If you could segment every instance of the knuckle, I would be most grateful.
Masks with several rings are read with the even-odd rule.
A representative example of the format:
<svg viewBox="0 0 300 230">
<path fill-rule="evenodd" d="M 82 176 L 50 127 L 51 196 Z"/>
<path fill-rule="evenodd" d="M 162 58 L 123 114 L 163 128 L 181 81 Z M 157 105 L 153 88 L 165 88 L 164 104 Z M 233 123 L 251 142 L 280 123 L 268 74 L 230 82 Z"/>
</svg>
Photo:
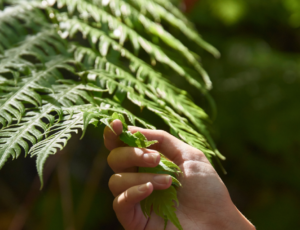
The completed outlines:
<svg viewBox="0 0 300 230">
<path fill-rule="evenodd" d="M 139 148 L 134 148 L 134 152 L 133 150 L 135 156 L 139 157 L 143 155 L 145 151 L 145 149 Z"/>
<path fill-rule="evenodd" d="M 158 130 L 158 133 L 161 139 L 162 138 L 163 139 L 165 137 L 170 135 L 167 131 L 163 130 Z"/>
<path fill-rule="evenodd" d="M 113 209 L 116 213 L 118 210 L 118 202 L 119 204 L 118 198 L 120 197 L 116 197 L 113 202 Z"/>
<path fill-rule="evenodd" d="M 128 190 L 124 192 L 124 203 L 131 203 L 128 201 L 130 201 L 128 193 Z"/>
<path fill-rule="evenodd" d="M 120 207 L 126 205 L 128 203 L 130 203 L 130 200 L 128 196 L 128 190 L 126 191 L 120 195 L 115 198 L 113 202 L 113 209 L 116 213 L 120 212 L 122 208 Z"/>
<path fill-rule="evenodd" d="M 125 162 L 130 165 L 134 165 L 139 162 L 140 157 L 144 154 L 145 150 L 146 149 L 142 149 L 133 147 L 125 147 L 127 148 L 125 152 L 127 153 L 123 155 L 124 164 Z"/>
<path fill-rule="evenodd" d="M 107 157 L 107 162 L 110 167 L 111 165 L 111 152 Z"/>
<path fill-rule="evenodd" d="M 200 150 L 198 150 L 199 155 L 204 156 L 206 157 L 204 153 Z"/>
<path fill-rule="evenodd" d="M 159 142 L 156 144 L 161 145 L 164 141 L 165 137 L 169 137 L 167 136 L 171 135 L 167 132 L 163 130 L 157 130 L 157 133 L 159 138 Z"/>
<path fill-rule="evenodd" d="M 107 159 L 108 164 L 112 169 L 112 166 L 114 162 L 115 157 L 114 157 L 120 149 L 120 147 L 116 148 L 112 150 L 111 151 L 108 156 Z"/>
<path fill-rule="evenodd" d="M 161 136 L 168 135 L 168 133 L 164 130 L 157 130 L 158 134 L 163 135 Z"/>
<path fill-rule="evenodd" d="M 110 144 L 105 138 L 104 136 L 104 144 L 106 148 L 106 149 L 111 150 L 111 148 Z"/>
<path fill-rule="evenodd" d="M 194 153 L 193 156 L 195 160 L 200 161 L 205 161 L 209 162 L 209 161 L 205 154 L 200 150 L 194 147 L 188 146 L 188 147 L 186 151 Z"/>
<path fill-rule="evenodd" d="M 108 185 L 109 189 L 113 192 L 114 188 L 115 190 L 116 185 L 115 180 L 116 182 L 116 175 L 115 174 L 111 176 L 109 180 Z"/>
<path fill-rule="evenodd" d="M 200 150 L 196 148 L 193 149 L 195 149 L 197 154 L 202 157 L 205 157 L 206 158 L 205 154 Z"/>
<path fill-rule="evenodd" d="M 109 155 L 110 156 L 114 155 L 116 152 L 117 150 L 118 152 L 118 148 L 116 148 L 112 150 L 111 151 Z"/>
<path fill-rule="evenodd" d="M 190 146 L 187 144 L 186 143 L 187 149 L 186 147 L 187 151 L 194 152 L 195 152 L 195 154 L 199 155 L 204 156 L 204 153 L 200 150 L 192 146 Z"/>
</svg>

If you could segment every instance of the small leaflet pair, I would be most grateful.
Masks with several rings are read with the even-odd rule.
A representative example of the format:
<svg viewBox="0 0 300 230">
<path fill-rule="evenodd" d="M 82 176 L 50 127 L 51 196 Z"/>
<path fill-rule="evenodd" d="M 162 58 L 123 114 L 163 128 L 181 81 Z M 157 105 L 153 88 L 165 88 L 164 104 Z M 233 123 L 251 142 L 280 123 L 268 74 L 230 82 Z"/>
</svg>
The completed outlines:
<svg viewBox="0 0 300 230">
<path fill-rule="evenodd" d="M 176 209 L 174 205 L 174 200 L 177 207 L 179 204 L 177 197 L 177 192 L 175 188 L 181 186 L 180 182 L 177 180 L 176 176 L 182 172 L 178 166 L 174 163 L 167 159 L 164 155 L 160 153 L 161 159 L 158 166 L 152 168 L 148 167 L 139 167 L 139 172 L 147 173 L 166 174 L 171 175 L 172 179 L 172 185 L 168 189 L 162 190 L 154 190 L 151 195 L 146 198 L 140 202 L 141 208 L 146 218 L 151 217 L 151 210 L 153 210 L 157 215 L 162 217 L 165 221 L 164 228 L 165 230 L 169 219 L 179 230 L 183 230 L 183 229 L 175 213 Z M 122 133 L 119 137 L 124 143 L 131 147 L 146 148 L 158 142 L 156 140 L 148 141 L 145 136 L 141 132 L 137 132 L 133 134 L 129 131 L 123 115 L 115 112 L 112 116 L 112 120 L 119 119 L 123 125 L 123 129 Z M 114 131 L 110 125 L 106 123 L 113 132 Z"/>
</svg>

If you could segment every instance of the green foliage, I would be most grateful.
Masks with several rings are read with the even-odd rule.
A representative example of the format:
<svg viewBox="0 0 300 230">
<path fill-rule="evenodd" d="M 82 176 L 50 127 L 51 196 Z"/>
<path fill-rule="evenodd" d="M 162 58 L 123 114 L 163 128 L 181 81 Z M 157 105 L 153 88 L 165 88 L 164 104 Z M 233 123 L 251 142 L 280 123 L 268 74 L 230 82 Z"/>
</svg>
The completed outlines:
<svg viewBox="0 0 300 230">
<path fill-rule="evenodd" d="M 151 214 L 151 210 L 152 210 L 159 216 L 163 217 L 165 220 L 165 225 L 164 229 L 166 229 L 167 224 L 167 220 L 169 220 L 180 230 L 184 229 L 181 226 L 179 221 L 175 213 L 176 209 L 174 206 L 174 200 L 177 206 L 179 203 L 177 198 L 177 194 L 176 189 L 175 190 L 174 186 L 171 186 L 167 189 L 163 190 L 154 190 L 150 196 L 145 199 L 141 202 L 141 206 L 145 216 L 150 216 Z"/>
<path fill-rule="evenodd" d="M 139 132 L 132 134 L 128 131 L 124 133 L 123 132 L 120 136 L 120 139 L 126 144 L 133 147 L 146 148 L 150 146 L 155 143 L 157 143 L 157 141 L 147 141 L 147 139 Z"/>
<path fill-rule="evenodd" d="M 44 14 L 40 11 L 38 2 L 33 2 L 29 4 L 23 3 L 10 7 L 6 8 L 0 12 L 0 31 L 1 35 L 0 46 L 0 54 L 6 49 L 11 47 L 23 39 L 24 39 L 29 29 L 36 32 L 42 30 L 40 29 L 47 25 L 46 20 Z"/>
<path fill-rule="evenodd" d="M 218 136 L 217 141 L 219 149 L 231 160 L 223 163 L 228 171 L 228 175 L 222 179 L 228 188 L 234 202 L 241 212 L 251 220 L 258 229 L 276 230 L 295 229 L 299 226 L 299 220 L 295 213 L 299 204 L 297 197 L 300 191 L 300 174 L 297 170 L 299 159 L 299 145 L 300 131 L 295 127 L 300 127 L 300 122 L 299 118 L 300 110 L 298 98 L 300 81 L 299 54 L 299 29 L 294 28 L 300 21 L 296 19 L 300 11 L 298 6 L 300 2 L 296 0 L 284 0 L 264 1 L 254 0 L 240 1 L 245 7 L 242 15 L 234 25 L 229 25 L 211 10 L 212 5 L 217 8 L 222 1 L 201 0 L 195 6 L 190 15 L 199 28 L 206 28 L 204 35 L 217 44 L 222 54 L 222 60 L 215 60 L 207 56 L 203 56 L 204 64 L 214 83 L 213 97 L 218 103 L 218 117 L 215 124 L 218 128 Z M 291 24 L 291 19 L 295 19 L 296 24 Z"/>
<path fill-rule="evenodd" d="M 213 155 L 222 158 L 210 136 L 207 125 L 211 122 L 204 110 L 195 104 L 191 96 L 180 87 L 179 77 L 200 91 L 211 105 L 213 102 L 208 92 L 211 87 L 211 81 L 200 63 L 198 55 L 191 51 L 195 46 L 207 50 L 215 56 L 219 56 L 218 51 L 202 39 L 197 33 L 194 27 L 170 1 L 150 0 L 145 1 L 115 0 L 105 1 L 85 0 L 11 1 L 7 0 L 2 3 L 3 11 L 0 11 L 0 166 L 1 168 L 9 157 L 16 158 L 23 152 L 25 155 L 36 156 L 36 163 L 41 182 L 44 164 L 48 157 L 65 147 L 72 134 L 82 130 L 83 136 L 89 124 L 108 124 L 114 117 L 113 113 L 123 114 L 132 125 L 142 125 L 147 128 L 155 129 L 154 125 L 147 122 L 147 116 L 155 116 L 166 124 L 174 135 L 191 145 L 201 150 L 210 160 Z M 140 107 L 142 118 L 137 117 L 136 107 Z M 136 134 L 129 138 L 142 138 Z M 161 161 L 169 167 L 167 162 Z"/>
</svg>

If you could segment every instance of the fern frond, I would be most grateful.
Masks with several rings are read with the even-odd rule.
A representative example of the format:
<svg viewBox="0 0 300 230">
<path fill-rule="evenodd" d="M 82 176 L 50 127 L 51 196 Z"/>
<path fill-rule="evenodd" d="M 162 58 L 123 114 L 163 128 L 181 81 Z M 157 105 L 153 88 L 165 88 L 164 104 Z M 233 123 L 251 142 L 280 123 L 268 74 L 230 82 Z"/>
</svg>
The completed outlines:
<svg viewBox="0 0 300 230">
<path fill-rule="evenodd" d="M 46 105 L 35 111 L 28 111 L 22 119 L 20 123 L 11 126 L 4 129 L 0 131 L 0 168 L 2 168 L 7 159 L 8 159 L 11 155 L 13 159 L 18 158 L 21 153 L 22 148 L 27 156 L 30 145 L 35 144 L 43 138 L 43 134 L 40 130 L 46 131 L 54 122 L 54 117 L 50 112 L 56 112 L 59 114 L 63 112 L 58 108 L 51 105 Z M 43 117 L 47 119 L 48 123 L 42 121 Z"/>
<path fill-rule="evenodd" d="M 173 84 L 172 76 L 181 76 L 190 84 L 195 86 L 209 99 L 208 89 L 212 86 L 208 76 L 197 59 L 196 54 L 189 50 L 181 38 L 167 31 L 166 27 L 173 27 L 197 45 L 218 56 L 218 52 L 198 35 L 194 27 L 170 1 L 158 0 L 112 0 L 108 1 L 92 0 L 56 0 L 46 1 L 6 0 L 4 11 L 0 11 L 0 125 L 0 169 L 10 156 L 17 158 L 21 152 L 37 157 L 37 169 L 42 182 L 42 171 L 46 158 L 65 146 L 72 133 L 82 130 L 84 135 L 88 124 L 104 123 L 108 126 L 114 112 L 125 115 L 133 126 L 138 123 L 147 128 L 155 129 L 155 127 L 126 110 L 121 102 L 127 97 L 128 102 L 147 109 L 159 117 L 170 127 L 172 134 L 204 152 L 208 158 L 215 155 L 222 159 L 211 138 L 205 123 L 210 120 L 206 113 L 194 103 L 188 93 Z M 171 70 L 170 76 L 160 72 L 163 66 Z M 151 64 L 143 60 L 144 56 L 150 57 Z M 157 61 L 161 64 L 152 67 Z"/>
<path fill-rule="evenodd" d="M 46 160 L 49 156 L 55 154 L 58 149 L 63 149 L 67 143 L 70 138 L 72 133 L 78 133 L 79 130 L 83 130 L 84 133 L 87 125 L 92 123 L 96 124 L 100 120 L 105 124 L 112 119 L 111 116 L 113 112 L 120 112 L 126 114 L 130 122 L 134 125 L 136 120 L 148 128 L 153 128 L 153 126 L 147 124 L 142 120 L 133 115 L 129 111 L 125 110 L 118 105 L 108 100 L 104 100 L 100 98 L 101 103 L 99 107 L 93 106 L 91 105 L 75 106 L 71 108 L 62 108 L 64 111 L 64 116 L 62 120 L 58 123 L 51 127 L 46 133 L 56 132 L 45 139 L 37 143 L 30 149 L 29 154 L 32 156 L 37 156 L 36 163 L 38 171 L 39 176 L 41 181 L 41 186 L 43 186 L 43 167 Z M 112 106 L 117 105 L 116 109 Z"/>
<path fill-rule="evenodd" d="M 220 154 L 218 153 L 214 147 L 212 151 L 209 149 L 216 146 L 211 146 L 209 142 L 207 142 L 205 138 L 191 127 L 186 119 L 178 115 L 171 107 L 167 106 L 162 107 L 155 101 L 150 101 L 138 95 L 134 92 L 133 88 L 126 86 L 129 84 L 120 84 L 117 80 L 123 77 L 121 76 L 113 75 L 104 71 L 94 70 L 89 70 L 87 76 L 88 80 L 95 82 L 99 86 L 103 88 L 107 88 L 111 94 L 118 88 L 123 90 L 123 91 L 127 92 L 127 98 L 135 104 L 141 107 L 146 107 L 151 111 L 155 113 L 164 120 L 164 122 L 170 126 L 176 135 L 191 145 L 199 149 L 204 152 L 209 159 L 213 155 Z M 206 136 L 210 141 L 210 136 L 206 130 L 205 127 L 201 127 L 202 134 Z M 221 159 L 224 157 L 220 155 Z"/>
<path fill-rule="evenodd" d="M 61 80 L 56 82 L 60 83 L 64 83 L 59 85 L 55 85 L 54 90 L 55 94 L 51 94 L 46 96 L 47 97 L 43 97 L 43 99 L 49 101 L 49 102 L 57 105 L 57 103 L 65 107 L 71 107 L 75 105 L 82 105 L 86 104 L 85 100 L 86 101 L 92 104 L 94 103 L 93 97 L 87 93 L 87 91 L 92 92 L 106 92 L 107 90 L 98 88 L 92 84 L 84 84 L 70 80 Z"/>
<path fill-rule="evenodd" d="M 138 126 L 137 122 L 142 125 L 146 128 L 151 129 L 156 129 L 155 127 L 142 119 L 136 116 L 129 111 L 124 109 L 120 104 L 113 101 L 107 98 L 100 98 L 96 97 L 95 100 L 99 102 L 100 102 L 99 109 L 100 113 L 101 112 L 107 111 L 107 113 L 112 114 L 115 112 L 122 114 L 126 117 L 127 117 L 131 124 L 136 126 L 137 124 Z"/>
<path fill-rule="evenodd" d="M 162 109 L 152 104 L 147 106 L 148 109 L 156 114 L 164 120 L 164 122 L 170 126 L 172 134 L 181 139 L 192 146 L 200 150 L 205 154 L 208 159 L 211 159 L 211 157 L 216 155 L 215 151 L 211 151 L 211 147 L 204 137 L 200 133 L 196 131 L 185 121 L 176 116 L 176 114 L 172 113 L 172 110 L 168 109 L 169 110 Z M 173 116 L 169 116 L 171 112 Z M 220 157 L 224 158 L 221 154 Z"/>
<path fill-rule="evenodd" d="M 111 46 L 115 50 L 120 52 L 122 56 L 127 57 L 130 61 L 138 63 L 134 65 L 140 65 L 141 59 L 137 58 L 136 56 L 126 49 L 121 45 L 108 36 L 102 31 L 94 28 L 85 23 L 82 22 L 77 19 L 69 19 L 60 24 L 61 29 L 68 32 L 70 37 L 73 37 L 77 32 L 81 32 L 85 38 L 87 36 L 94 46 L 99 42 L 99 52 L 104 56 L 106 56 L 108 51 Z M 156 46 L 151 46 L 145 39 L 145 43 L 142 44 L 146 50 L 154 55 L 155 59 L 170 66 L 172 68 L 180 75 L 186 79 L 190 84 L 196 87 L 202 91 L 206 93 L 206 89 L 202 86 L 200 82 L 196 80 L 186 72 L 184 68 L 183 68 L 173 61 L 167 56 L 160 52 L 160 50 L 153 48 Z"/>
<path fill-rule="evenodd" d="M 42 99 L 39 93 L 35 92 L 38 90 L 42 90 L 46 91 L 51 92 L 51 87 L 50 82 L 54 82 L 58 79 L 62 78 L 61 73 L 56 68 L 64 68 L 69 70 L 73 70 L 73 68 L 65 63 L 69 59 L 62 59 L 58 57 L 57 59 L 49 62 L 45 64 L 46 68 L 45 70 L 37 72 L 33 72 L 31 77 L 24 78 L 20 78 L 17 84 L 12 81 L 8 82 L 6 86 L 0 86 L 2 91 L 6 92 L 0 96 L 0 117 L 7 121 L 2 123 L 3 127 L 12 123 L 13 118 L 16 118 L 19 123 L 25 111 L 24 103 L 28 103 L 36 107 L 42 106 Z"/>
<path fill-rule="evenodd" d="M 0 85 L 2 85 L 6 83 L 7 82 L 9 81 L 5 78 L 0 76 Z M 0 92 L 1 92 L 1 91 L 0 90 Z"/>
<path fill-rule="evenodd" d="M 6 73 L 10 73 L 15 80 L 21 75 L 23 74 L 23 75 L 27 74 L 36 69 L 36 67 L 30 62 L 19 57 L 7 57 L 1 58 L 0 56 L 0 77 L 2 74 L 2 76 L 6 74 Z M 3 78 L 7 80 L 7 75 L 6 78 L 4 76 Z"/>
<path fill-rule="evenodd" d="M 6 50 L 4 54 L 0 59 L 0 74 L 11 73 L 14 77 L 21 74 L 28 74 L 32 71 L 36 70 L 36 66 L 22 57 L 24 55 L 29 55 L 35 57 L 42 62 L 44 62 L 47 60 L 51 60 L 52 57 L 58 53 L 66 54 L 67 50 L 62 39 L 58 35 L 53 28 L 49 28 L 47 31 L 45 30 L 34 35 L 27 36 L 25 40 L 21 43 L 17 47 Z"/>
<path fill-rule="evenodd" d="M 64 44 L 64 42 L 59 36 L 54 29 L 50 27 L 34 35 L 27 36 L 25 40 L 18 46 L 10 49 L 5 52 L 4 56 L 12 58 L 16 58 L 25 55 L 30 55 L 36 57 L 39 61 L 44 62 L 48 60 L 49 56 L 53 56 L 59 54 L 57 53 L 66 54 L 67 50 Z"/>
<path fill-rule="evenodd" d="M 33 156 L 37 155 L 36 164 L 41 183 L 41 188 L 43 185 L 43 170 L 44 164 L 49 155 L 52 155 L 56 153 L 58 149 L 64 148 L 70 138 L 72 133 L 77 133 L 79 129 L 83 129 L 83 119 L 81 113 L 77 113 L 70 115 L 65 115 L 61 121 L 52 127 L 48 133 L 52 130 L 56 132 L 45 139 L 37 143 L 30 149 L 29 154 Z"/>
<path fill-rule="evenodd" d="M 198 129 L 201 133 L 205 133 L 207 137 L 209 136 L 208 132 L 207 132 L 203 123 L 203 120 L 208 120 L 207 114 L 199 107 L 192 102 L 187 96 L 187 92 L 180 90 L 172 85 L 163 78 L 159 73 L 152 70 L 150 66 L 148 67 L 146 63 L 138 69 L 135 73 L 135 78 L 121 67 L 117 66 L 110 62 L 106 59 L 99 56 L 92 50 L 88 48 L 80 47 L 76 47 L 74 53 L 75 59 L 80 62 L 82 61 L 90 66 L 92 66 L 97 69 L 102 69 L 107 71 L 113 74 L 120 76 L 121 79 L 129 81 L 130 82 L 124 85 L 129 85 L 141 95 L 146 95 L 163 107 L 167 104 L 177 111 L 177 113 L 185 115 Z"/>
<path fill-rule="evenodd" d="M 172 1 L 158 0 L 150 0 L 150 1 L 155 3 L 158 4 L 164 8 L 169 12 L 171 13 L 176 17 L 183 21 L 187 27 L 188 26 L 190 28 L 195 30 L 195 28 L 191 21 L 178 9 L 178 7 L 173 4 Z"/>
<path fill-rule="evenodd" d="M 107 34 L 112 38 L 118 38 L 121 45 L 124 43 L 127 38 L 130 40 L 136 52 L 141 48 L 147 53 L 149 54 L 153 61 L 157 61 L 170 67 L 181 76 L 185 78 L 189 83 L 199 89 L 203 90 L 203 86 L 201 84 L 201 79 L 196 80 L 192 77 L 177 63 L 172 59 L 161 49 L 157 46 L 140 35 L 134 30 L 111 15 L 102 9 L 86 2 L 82 0 L 68 0 L 69 5 L 68 10 L 70 14 L 73 14 L 76 8 L 80 14 L 84 14 L 88 13 L 96 22 L 103 24 L 108 24 L 109 28 L 114 32 Z M 167 32 L 159 25 L 154 23 L 144 16 L 133 9 L 132 9 L 131 15 L 137 14 L 136 17 L 140 22 L 144 29 L 145 29 L 150 33 L 161 38 L 164 42 L 174 49 L 179 51 L 183 57 L 189 62 L 202 77 L 207 89 L 211 89 L 212 84 L 206 72 L 202 67 L 194 56 L 182 43 Z M 57 0 L 59 6 L 61 7 L 67 5 L 66 0 Z M 119 2 L 119 6 L 121 4 L 126 7 L 131 6 L 123 2 Z"/>
<path fill-rule="evenodd" d="M 24 103 L 25 102 L 29 103 L 37 107 L 43 103 L 39 94 L 35 92 L 35 89 L 39 89 L 43 87 L 34 82 L 38 80 L 33 77 L 29 78 L 23 78 L 21 82 L 19 82 L 15 88 L 13 83 L 1 88 L 4 91 L 8 91 L 8 93 L 0 96 L 0 114 L 8 123 L 9 126 L 15 117 L 19 123 L 25 110 Z"/>
<path fill-rule="evenodd" d="M 219 51 L 200 37 L 200 36 L 194 28 L 193 25 L 187 26 L 187 24 L 191 24 L 180 11 L 169 2 L 165 1 L 164 7 L 159 4 L 155 1 L 131 0 L 123 0 L 136 7 L 138 11 L 144 14 L 144 11 L 148 12 L 158 23 L 162 20 L 166 21 L 170 25 L 171 25 L 180 31 L 192 41 L 193 41 L 200 47 L 211 53 L 213 55 L 218 58 L 220 55 Z M 127 10 L 121 7 L 121 13 Z M 110 5 L 116 5 L 111 3 L 113 2 L 110 1 Z M 171 11 L 167 10 L 171 8 Z"/>
<path fill-rule="evenodd" d="M 182 53 L 190 62 L 196 69 L 200 68 L 197 65 L 197 61 L 189 50 L 176 38 L 168 32 L 159 24 L 154 22 L 148 18 L 144 16 L 146 14 L 142 11 L 148 11 L 155 19 L 159 21 L 163 19 L 168 23 L 183 33 L 188 38 L 196 43 L 200 47 L 206 50 L 214 55 L 214 56 L 219 57 L 220 53 L 212 46 L 203 40 L 195 30 L 190 28 L 186 26 L 185 22 L 168 11 L 160 5 L 152 1 L 134 0 L 110 0 L 108 4 L 114 16 L 118 17 L 122 17 L 124 23 L 130 27 L 138 29 L 141 28 L 149 33 L 158 37 L 163 41 L 169 46 L 174 49 Z M 100 0 L 91 0 L 96 5 L 101 5 L 104 7 L 106 3 Z"/>
<path fill-rule="evenodd" d="M 193 114 L 200 119 L 208 119 L 207 114 L 200 107 L 196 106 L 188 96 L 188 93 L 185 91 L 175 87 L 160 73 L 156 71 L 150 66 L 146 63 L 139 59 L 133 56 L 129 56 L 132 62 L 129 67 L 132 73 L 127 72 L 124 66 L 117 65 L 104 57 L 100 57 L 98 53 L 88 48 L 77 46 L 74 49 L 74 57 L 78 62 L 82 61 L 88 65 L 96 69 L 103 69 L 107 71 L 120 76 L 124 76 L 138 84 L 138 89 L 142 88 L 146 94 L 150 91 L 156 95 L 156 100 L 164 99 L 168 103 L 174 107 L 179 113 L 183 113 L 187 112 Z M 132 78 L 134 74 L 137 81 Z M 191 109 L 184 109 L 189 108 Z"/>
<path fill-rule="evenodd" d="M 36 2 L 28 2 L 24 3 L 19 3 L 18 5 L 6 7 L 3 11 L 0 11 L 0 35 L 1 33 L 0 42 L 0 54 L 6 49 L 11 47 L 19 41 L 20 41 L 28 34 L 28 30 L 35 31 L 39 31 L 41 27 L 47 24 L 44 16 L 38 7 L 40 3 Z"/>
</svg>

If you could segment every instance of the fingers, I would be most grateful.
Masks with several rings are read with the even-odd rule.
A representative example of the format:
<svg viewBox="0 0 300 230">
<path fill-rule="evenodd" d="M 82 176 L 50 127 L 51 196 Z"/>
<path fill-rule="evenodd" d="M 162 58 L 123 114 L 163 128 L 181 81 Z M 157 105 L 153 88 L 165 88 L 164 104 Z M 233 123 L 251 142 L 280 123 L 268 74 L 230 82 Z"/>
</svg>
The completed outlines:
<svg viewBox="0 0 300 230">
<path fill-rule="evenodd" d="M 151 182 L 155 190 L 159 190 L 166 189 L 172 184 L 172 179 L 170 175 L 162 174 L 140 173 L 121 173 L 119 174 L 115 174 L 110 178 L 109 183 L 109 187 L 114 196 L 116 196 L 120 194 L 124 191 L 134 186 L 147 183 L 147 182 Z"/>
<path fill-rule="evenodd" d="M 174 161 L 178 158 L 180 158 L 182 148 L 188 145 L 166 132 L 159 130 L 150 130 L 132 126 L 128 126 L 129 131 L 133 133 L 138 131 L 145 135 L 148 140 L 156 140 L 159 142 L 151 146 L 151 149 L 154 149 L 166 155 L 170 160 Z M 104 141 L 106 148 L 110 151 L 121 146 L 124 146 L 124 144 L 120 139 L 119 141 L 119 136 L 122 132 L 122 124 L 120 120 L 114 120 L 111 124 L 112 128 L 114 129 L 115 133 L 108 127 L 105 128 L 104 133 Z"/>
<path fill-rule="evenodd" d="M 121 194 L 115 198 L 113 204 L 113 208 L 116 213 L 118 219 L 125 229 L 141 229 L 142 226 L 145 226 L 147 220 L 145 218 L 140 210 L 139 202 L 141 201 L 151 194 L 153 190 L 153 185 L 149 182 L 144 184 L 131 187 Z"/>
<path fill-rule="evenodd" d="M 199 160 L 204 157 L 205 159 L 202 160 L 206 160 L 205 156 L 204 155 L 201 151 L 194 148 L 190 146 L 168 133 L 164 131 L 160 130 L 150 130 L 132 126 L 128 126 L 129 131 L 133 133 L 140 131 L 148 140 L 156 140 L 159 142 L 151 146 L 151 149 L 154 149 L 162 153 L 172 161 L 179 165 L 185 160 Z M 192 152 L 194 154 L 188 154 Z"/>
<path fill-rule="evenodd" d="M 157 151 L 148 149 L 142 149 L 131 147 L 120 147 L 112 150 L 109 155 L 107 159 L 108 163 L 111 168 L 115 173 L 124 172 L 135 172 L 137 171 L 137 167 L 154 167 L 158 165 L 160 160 L 160 155 Z"/>
<path fill-rule="evenodd" d="M 160 130 L 150 130 L 132 126 L 128 126 L 128 130 L 134 133 L 138 131 L 145 135 L 148 140 L 156 140 L 159 142 L 151 146 L 151 150 L 152 149 L 156 150 L 162 153 L 167 157 L 178 165 L 180 165 L 185 160 L 191 160 L 202 161 L 208 163 L 209 162 L 203 153 L 199 150 L 185 143 L 168 133 L 164 131 Z M 105 128 L 104 133 L 105 146 L 110 150 L 126 145 L 117 137 L 122 133 L 122 124 L 120 120 L 115 120 L 111 125 L 116 133 L 114 133 L 107 127 Z"/>
<path fill-rule="evenodd" d="M 115 148 L 123 145 L 124 146 L 123 142 L 120 139 L 119 141 L 119 136 L 122 132 L 123 127 L 121 121 L 119 120 L 115 120 L 110 124 L 113 129 L 115 132 L 115 133 L 107 126 L 105 127 L 103 136 L 104 138 L 104 143 L 107 149 L 111 151 L 111 150 Z"/>
</svg>

